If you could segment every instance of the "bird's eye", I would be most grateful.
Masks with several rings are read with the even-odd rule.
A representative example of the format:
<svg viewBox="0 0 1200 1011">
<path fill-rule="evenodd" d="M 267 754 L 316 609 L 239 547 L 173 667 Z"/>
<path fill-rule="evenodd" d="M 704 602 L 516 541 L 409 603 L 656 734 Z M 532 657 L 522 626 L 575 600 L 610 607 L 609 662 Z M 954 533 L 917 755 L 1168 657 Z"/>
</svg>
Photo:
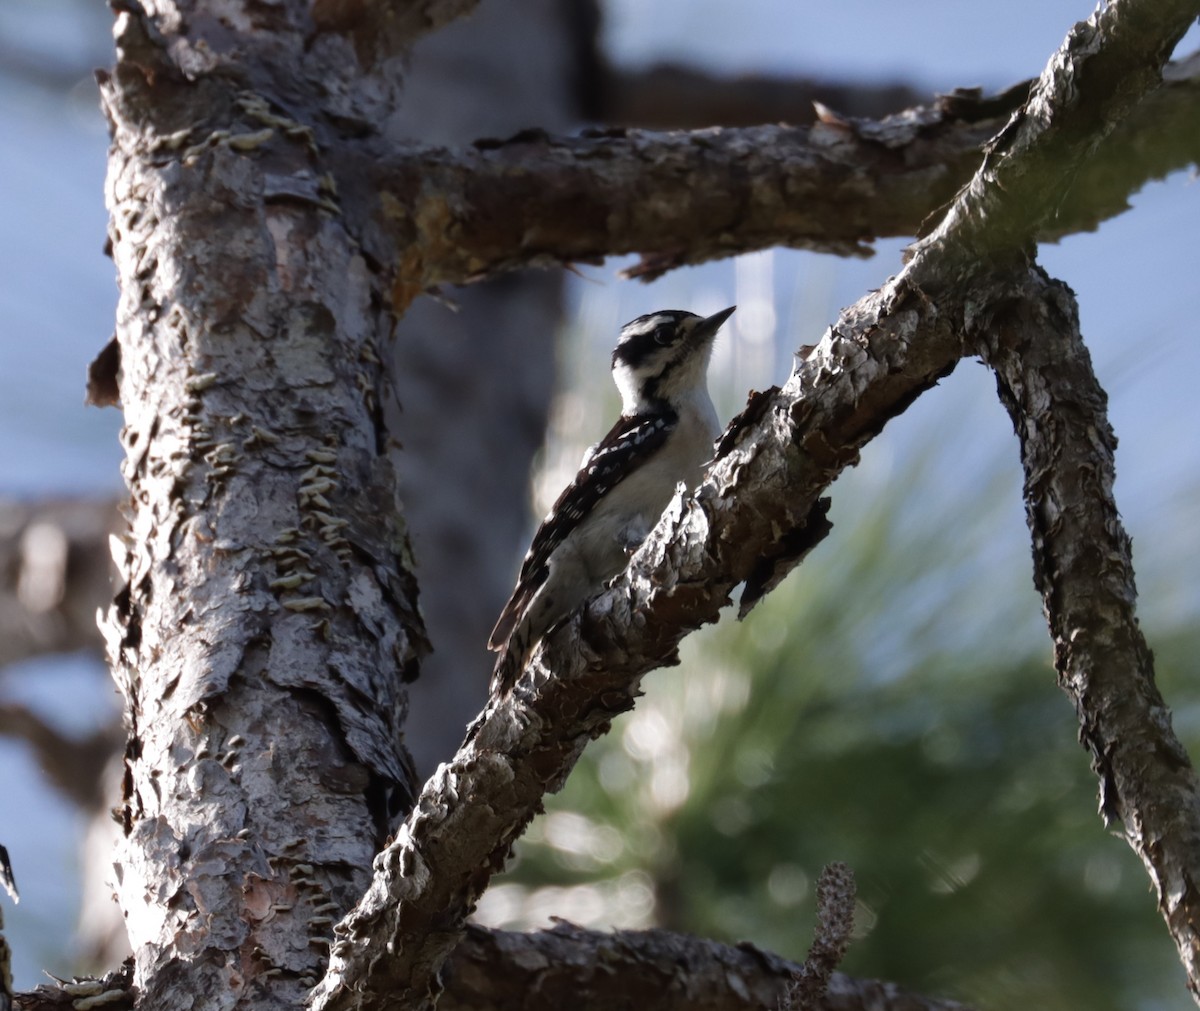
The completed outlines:
<svg viewBox="0 0 1200 1011">
<path fill-rule="evenodd" d="M 675 336 L 675 331 L 673 327 L 668 326 L 658 327 L 654 334 L 654 339 L 656 343 L 662 346 L 670 345 L 673 341 Z"/>
</svg>

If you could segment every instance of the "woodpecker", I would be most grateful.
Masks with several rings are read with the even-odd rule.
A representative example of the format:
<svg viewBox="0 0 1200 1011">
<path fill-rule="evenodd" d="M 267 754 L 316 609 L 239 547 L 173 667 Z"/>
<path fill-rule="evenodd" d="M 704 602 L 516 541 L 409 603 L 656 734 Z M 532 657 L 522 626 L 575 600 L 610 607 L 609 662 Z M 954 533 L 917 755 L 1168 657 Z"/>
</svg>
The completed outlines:
<svg viewBox="0 0 1200 1011">
<path fill-rule="evenodd" d="M 683 310 L 663 310 L 637 317 L 623 327 L 612 357 L 612 374 L 622 398 L 622 413 L 606 436 L 586 453 L 581 468 L 540 525 L 525 556 L 516 585 L 489 638 L 489 649 L 499 652 L 490 686 L 494 695 L 510 692 L 538 641 L 625 568 L 627 562 L 657 522 L 680 482 L 693 488 L 721 430 L 707 387 L 707 369 L 717 331 L 737 307 L 730 307 L 705 318 Z"/>
</svg>

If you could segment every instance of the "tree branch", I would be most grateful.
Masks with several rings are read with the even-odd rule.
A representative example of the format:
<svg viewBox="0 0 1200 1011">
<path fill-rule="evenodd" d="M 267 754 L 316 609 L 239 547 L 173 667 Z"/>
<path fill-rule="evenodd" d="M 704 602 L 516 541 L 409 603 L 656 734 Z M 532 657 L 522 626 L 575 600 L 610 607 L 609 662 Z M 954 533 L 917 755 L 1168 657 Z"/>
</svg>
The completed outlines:
<svg viewBox="0 0 1200 1011">
<path fill-rule="evenodd" d="M 659 1011 L 732 1011 L 779 1007 L 794 976 L 802 967 L 749 944 L 729 946 L 710 940 L 664 931 L 591 931 L 560 921 L 553 930 L 524 933 L 493 931 L 471 925 L 446 967 L 446 990 L 438 1005 L 441 1011 L 463 1011 L 486 1008 L 496 1011 L 560 1011 L 565 1007 L 618 1009 L 652 1007 Z M 961 1004 L 918 996 L 887 982 L 855 979 L 835 972 L 822 999 L 799 1007 L 825 1011 L 967 1011 Z"/>
<path fill-rule="evenodd" d="M 1152 655 L 1135 616 L 1136 590 L 1130 543 L 1113 497 L 1116 440 L 1107 418 L 1107 397 L 1096 378 L 1080 330 L 1075 298 L 1063 284 L 1033 277 L 1030 297 L 1014 305 L 1011 320 L 991 333 L 982 353 L 997 375 L 998 389 L 1020 438 L 1027 520 L 1033 538 L 1034 578 L 1043 599 L 1053 641 L 1060 684 L 1074 700 L 1080 723 L 1080 738 L 1092 755 L 1092 766 L 1100 781 L 1100 808 L 1106 822 L 1120 822 L 1131 847 L 1139 854 L 1155 887 L 1159 906 L 1178 948 L 1194 995 L 1200 997 L 1200 898 L 1195 881 L 1200 869 L 1200 785 L 1184 748 L 1172 732 L 1170 714 L 1155 684 Z"/>
<path fill-rule="evenodd" d="M 1109 6 L 1100 14 L 1075 25 L 1032 88 L 1029 100 L 985 147 L 983 163 L 924 244 L 937 245 L 945 236 L 973 248 L 978 256 L 996 249 L 1015 249 L 1035 239 L 1042 223 L 1056 216 L 1085 161 L 1131 109 L 1162 82 L 1163 67 L 1182 35 L 1197 17 L 1198 5 L 1192 0 L 1139 0 Z"/>
<path fill-rule="evenodd" d="M 506 932 L 470 925 L 444 970 L 446 990 L 438 1004 L 443 1011 L 560 1011 L 563 1007 L 625 1009 L 652 1006 L 658 1011 L 753 1011 L 778 1006 L 799 965 L 747 943 L 733 946 L 669 931 L 589 931 L 561 921 L 551 931 Z M 811 1011 L 971 1011 L 966 1005 L 917 995 L 889 982 L 858 979 L 834 972 L 823 997 Z M 103 1006 L 114 1011 L 135 1006 L 129 966 L 102 979 L 43 986 L 15 996 L 18 1011 L 64 1011 L 82 997 L 105 994 Z"/>
<path fill-rule="evenodd" d="M 859 449 L 1011 314 L 1011 306 L 1028 294 L 1028 246 L 1096 139 L 1153 86 L 1168 53 L 1200 11 L 1195 0 L 1116 0 L 1070 32 L 1025 107 L 990 147 L 984 164 L 900 275 L 844 312 L 816 349 L 811 349 L 785 387 L 753 402 L 745 416 L 734 420 L 699 490 L 689 498 L 676 498 L 621 578 L 542 644 L 527 675 L 508 698 L 494 700 L 471 729 L 459 753 L 425 785 L 416 807 L 393 843 L 377 858 L 374 884 L 357 909 L 336 928 L 329 972 L 312 996 L 315 1008 L 351 1008 L 391 999 L 404 1008 L 431 1008 L 436 995 L 438 970 L 463 933 L 465 918 L 546 794 L 559 788 L 588 741 L 607 730 L 614 715 L 631 707 L 643 674 L 673 661 L 682 635 L 716 618 L 730 591 L 774 554 L 783 554 L 781 570 L 797 561 L 791 540 L 821 515 L 818 497 L 841 470 L 857 461 Z"/>
<path fill-rule="evenodd" d="M 413 145 L 379 160 L 344 166 L 344 177 L 374 173 L 364 185 L 383 195 L 380 217 L 390 242 L 399 247 L 401 302 L 434 285 L 471 281 L 520 266 L 596 261 L 605 255 L 638 252 L 644 261 L 630 273 L 647 280 L 675 267 L 776 245 L 848 255 L 870 255 L 868 243 L 880 237 L 916 235 L 925 220 L 948 202 L 980 166 L 982 146 L 1003 129 L 1005 134 L 989 146 L 987 168 L 1014 138 L 1021 121 L 1009 122 L 1012 104 L 1025 94 L 1021 85 L 995 100 L 981 100 L 975 93 L 957 93 L 878 122 L 843 119 L 829 113 L 813 127 L 772 126 L 662 134 L 623 130 L 592 131 L 575 138 L 554 138 L 532 131 L 505 141 L 478 141 L 474 149 L 454 150 Z M 1173 66 L 1169 84 L 1156 92 L 1092 155 L 1090 145 L 1060 178 L 1052 203 L 1033 192 L 1038 228 L 1017 227 L 1017 233 L 1044 240 L 1090 229 L 1127 208 L 1127 198 L 1150 180 L 1200 160 L 1200 135 L 1191 127 L 1200 116 L 1200 59 Z M 1115 105 L 1102 135 L 1129 105 Z M 1025 116 L 1041 117 L 1043 111 L 1035 102 Z M 1033 174 L 1040 179 L 1053 166 L 1041 166 Z"/>
<path fill-rule="evenodd" d="M 114 719 L 111 724 L 82 737 L 75 737 L 61 732 L 28 707 L 14 703 L 0 703 L 0 735 L 24 741 L 31 747 L 37 765 L 53 786 L 74 804 L 88 812 L 99 810 L 105 801 L 102 786 L 106 763 L 118 750 L 121 734 Z"/>
<path fill-rule="evenodd" d="M 96 611 L 111 600 L 110 574 L 112 569 L 108 546 L 109 535 L 118 528 L 120 518 L 116 501 L 50 500 L 37 503 L 0 502 L 0 666 L 45 653 L 99 649 L 100 641 L 95 619 Z"/>
<path fill-rule="evenodd" d="M 1167 65 L 1163 71 L 1164 85 L 1142 100 L 1134 115 L 1121 122 L 1082 166 L 1052 219 L 1044 223 L 1039 237 L 1056 240 L 1074 232 L 1096 230 L 1103 221 L 1130 209 L 1128 199 L 1146 184 L 1183 168 L 1200 165 L 1200 132 L 1195 127 L 1200 118 L 1200 51 L 1185 59 Z"/>
</svg>

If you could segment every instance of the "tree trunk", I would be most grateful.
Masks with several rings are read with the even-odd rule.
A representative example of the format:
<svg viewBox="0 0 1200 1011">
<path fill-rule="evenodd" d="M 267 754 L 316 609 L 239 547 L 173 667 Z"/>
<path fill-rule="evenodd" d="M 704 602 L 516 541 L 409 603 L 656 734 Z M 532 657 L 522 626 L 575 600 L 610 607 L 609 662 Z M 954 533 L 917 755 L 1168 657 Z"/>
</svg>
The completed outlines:
<svg viewBox="0 0 1200 1011">
<path fill-rule="evenodd" d="M 340 192 L 322 156 L 332 144 L 352 144 L 367 158 L 375 127 L 395 104 L 394 73 L 364 73 L 382 40 L 318 34 L 299 5 L 256 5 L 238 31 L 202 3 L 159 4 L 153 21 L 134 3 L 122 3 L 116 26 L 118 63 L 101 88 L 113 135 L 107 186 L 113 254 L 121 289 L 118 323 L 131 524 L 119 568 L 125 583 L 104 624 L 111 662 L 125 699 L 128 728 L 117 882 L 145 1007 L 297 1007 L 323 970 L 331 925 L 360 897 L 395 814 L 408 808 L 415 783 L 401 738 L 406 702 L 404 684 L 426 648 L 383 425 L 386 347 L 392 329 L 390 278 L 363 232 L 371 209 Z"/>
</svg>

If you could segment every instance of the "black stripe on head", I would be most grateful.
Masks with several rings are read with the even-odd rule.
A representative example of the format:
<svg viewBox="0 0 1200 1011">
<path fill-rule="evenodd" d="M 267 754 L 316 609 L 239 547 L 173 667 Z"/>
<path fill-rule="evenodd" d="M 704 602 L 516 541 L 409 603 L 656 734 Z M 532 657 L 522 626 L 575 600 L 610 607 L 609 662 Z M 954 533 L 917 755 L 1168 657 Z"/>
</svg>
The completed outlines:
<svg viewBox="0 0 1200 1011">
<path fill-rule="evenodd" d="M 684 320 L 700 318 L 693 313 L 681 310 L 662 310 L 640 316 L 626 324 L 622 329 L 618 343 L 612 354 L 612 363 L 614 367 L 619 363 L 634 369 L 648 360 L 655 351 L 676 344 L 683 334 L 680 325 Z"/>
</svg>

